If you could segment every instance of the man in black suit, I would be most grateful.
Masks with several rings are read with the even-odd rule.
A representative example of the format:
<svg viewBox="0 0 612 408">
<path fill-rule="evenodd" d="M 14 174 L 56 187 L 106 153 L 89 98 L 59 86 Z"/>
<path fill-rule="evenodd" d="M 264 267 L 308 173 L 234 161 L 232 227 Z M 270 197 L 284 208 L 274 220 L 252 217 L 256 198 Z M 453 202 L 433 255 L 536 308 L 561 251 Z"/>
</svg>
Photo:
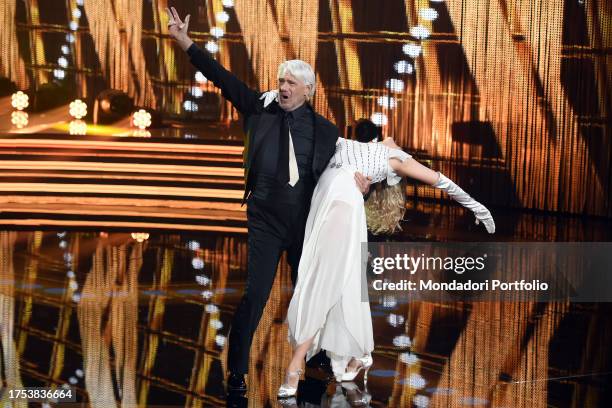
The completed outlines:
<svg viewBox="0 0 612 408">
<path fill-rule="evenodd" d="M 245 191 L 243 203 L 247 202 L 248 246 L 248 275 L 244 294 L 235 313 L 229 338 L 228 364 L 229 370 L 228 391 L 247 391 L 244 376 L 248 371 L 249 353 L 253 335 L 258 324 L 272 287 L 277 267 L 282 251 L 287 251 L 293 281 L 295 285 L 310 201 L 315 184 L 334 153 L 339 132 L 336 126 L 314 111 L 308 101 L 314 95 L 315 77 L 310 65 L 300 60 L 285 61 L 279 68 L 279 90 L 262 94 L 250 88 L 213 59 L 209 53 L 198 48 L 188 36 L 189 15 L 182 21 L 173 7 L 169 12 L 169 32 L 190 58 L 192 63 L 206 78 L 214 83 L 241 114 L 244 120 L 245 142 L 244 160 L 245 174 Z M 369 187 L 369 181 L 362 175 L 356 174 L 356 183 L 364 193 Z"/>
</svg>

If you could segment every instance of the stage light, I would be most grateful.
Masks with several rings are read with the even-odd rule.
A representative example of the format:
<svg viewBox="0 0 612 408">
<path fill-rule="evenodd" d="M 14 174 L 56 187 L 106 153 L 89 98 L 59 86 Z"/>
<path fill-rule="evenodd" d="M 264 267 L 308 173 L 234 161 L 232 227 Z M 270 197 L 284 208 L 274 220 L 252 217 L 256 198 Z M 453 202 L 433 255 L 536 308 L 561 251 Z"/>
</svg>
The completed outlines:
<svg viewBox="0 0 612 408">
<path fill-rule="evenodd" d="M 206 290 L 201 292 L 201 296 L 206 300 L 208 300 L 214 296 L 213 292 L 209 290 Z"/>
<path fill-rule="evenodd" d="M 218 44 L 216 42 L 212 41 L 208 41 L 205 45 L 205 47 L 210 53 L 214 53 L 218 52 L 219 48 Z"/>
<path fill-rule="evenodd" d="M 379 106 L 385 107 L 388 108 L 395 108 L 397 105 L 396 98 L 387 96 L 380 96 L 382 97 L 378 97 L 377 101 Z"/>
<path fill-rule="evenodd" d="M 411 340 L 408 336 L 404 335 L 398 335 L 400 336 L 396 336 L 393 340 L 393 345 L 396 347 L 410 347 L 412 344 Z"/>
<path fill-rule="evenodd" d="M 205 83 L 208 81 L 206 77 L 200 72 L 198 72 L 200 71 L 196 72 L 195 77 L 196 82 L 201 83 Z"/>
<path fill-rule="evenodd" d="M 431 8 L 424 8 L 419 11 L 420 16 L 425 20 L 430 21 L 434 20 L 438 17 L 438 13 L 435 9 Z"/>
<path fill-rule="evenodd" d="M 132 132 L 131 136 L 134 137 L 141 137 L 145 138 L 147 137 L 151 137 L 152 135 L 149 130 L 143 129 L 136 129 Z"/>
<path fill-rule="evenodd" d="M 419 56 L 421 52 L 421 46 L 417 44 L 412 43 L 408 43 L 403 46 L 403 52 L 408 55 L 412 58 L 415 58 Z"/>
<path fill-rule="evenodd" d="M 62 45 L 61 50 L 64 55 L 66 55 L 70 54 L 70 50 L 69 46 L 65 45 Z"/>
<path fill-rule="evenodd" d="M 234 1 L 232 0 L 222 0 L 222 3 L 224 7 L 228 8 L 232 8 L 234 5 Z"/>
<path fill-rule="evenodd" d="M 404 88 L 404 81 L 403 81 L 399 79 L 391 79 L 386 81 L 385 86 L 387 88 L 394 92 L 403 92 Z"/>
<path fill-rule="evenodd" d="M 424 395 L 415 395 L 413 398 L 413 403 L 415 407 L 420 408 L 425 408 L 429 407 L 430 400 L 428 396 Z"/>
<path fill-rule="evenodd" d="M 418 26 L 412 27 L 410 30 L 411 35 L 416 38 L 420 39 L 424 39 L 430 36 L 430 32 L 426 27 L 419 25 Z"/>
<path fill-rule="evenodd" d="M 69 23 L 69 27 L 72 31 L 76 31 L 78 30 L 78 26 L 79 26 L 77 22 L 76 21 L 72 21 Z"/>
<path fill-rule="evenodd" d="M 27 112 L 21 111 L 14 111 L 11 115 L 11 122 L 16 128 L 21 129 L 27 126 L 29 122 L 29 116 Z"/>
<path fill-rule="evenodd" d="M 190 240 L 187 244 L 187 246 L 190 250 L 195 251 L 200 249 L 200 244 L 199 242 L 194 240 Z"/>
<path fill-rule="evenodd" d="M 204 261 L 199 257 L 194 257 L 192 260 L 192 267 L 199 270 L 204 268 Z"/>
<path fill-rule="evenodd" d="M 397 327 L 403 324 L 405 320 L 403 316 L 391 313 L 387 317 L 387 321 L 391 326 L 396 327 Z"/>
<path fill-rule="evenodd" d="M 216 319 L 211 319 L 210 324 L 211 328 L 218 330 L 220 330 L 223 328 L 223 324 L 220 320 Z"/>
<path fill-rule="evenodd" d="M 72 135 L 86 135 L 87 133 L 87 126 L 86 122 L 77 119 L 70 122 L 69 127 L 69 134 Z"/>
<path fill-rule="evenodd" d="M 219 38 L 223 37 L 224 33 L 224 31 L 222 28 L 218 27 L 212 27 L 210 30 L 210 34 L 214 37 Z"/>
<path fill-rule="evenodd" d="M 217 21 L 218 21 L 222 23 L 227 23 L 225 22 L 229 21 L 229 15 L 228 13 L 224 11 L 219 11 L 221 12 L 217 12 L 215 16 Z"/>
<path fill-rule="evenodd" d="M 421 389 L 425 387 L 426 386 L 426 382 L 425 380 L 420 374 L 416 373 L 412 373 L 408 379 L 407 382 L 409 386 L 410 387 L 414 389 Z M 405 384 L 406 380 L 404 383 Z"/>
<path fill-rule="evenodd" d="M 141 232 L 137 233 L 131 233 L 131 237 L 137 241 L 138 242 L 142 242 L 148 239 L 149 237 L 149 233 L 146 233 Z"/>
<path fill-rule="evenodd" d="M 222 335 L 217 335 L 215 339 L 216 344 L 220 347 L 224 347 L 226 343 L 226 337 Z"/>
<path fill-rule="evenodd" d="M 397 72 L 401 74 L 412 74 L 414 70 L 413 66 L 407 61 L 401 60 L 403 61 L 399 61 L 394 64 L 394 67 Z"/>
<path fill-rule="evenodd" d="M 388 121 L 388 119 L 386 115 L 382 113 L 373 113 L 371 116 L 371 121 L 378 126 L 382 126 L 387 125 Z"/>
<path fill-rule="evenodd" d="M 83 6 L 84 4 L 84 0 L 77 0 L 76 3 L 78 6 Z"/>
<path fill-rule="evenodd" d="M 65 38 L 68 43 L 74 43 L 75 41 L 75 37 L 72 33 L 68 33 Z"/>
<path fill-rule="evenodd" d="M 87 107 L 86 103 L 79 99 L 76 100 L 70 103 L 69 107 L 69 111 L 70 115 L 76 119 L 80 119 L 86 116 L 87 114 Z"/>
<path fill-rule="evenodd" d="M 55 79 L 60 79 L 60 80 L 65 78 L 65 71 L 60 69 L 56 69 L 53 71 Z"/>
<path fill-rule="evenodd" d="M 195 279 L 198 284 L 204 286 L 208 285 L 211 283 L 211 279 L 205 275 L 196 275 Z M 197 269 L 202 269 L 200 268 L 194 268 Z"/>
<path fill-rule="evenodd" d="M 82 14 L 81 10 L 78 8 L 74 8 L 72 12 L 72 14 L 73 18 L 77 19 L 81 18 Z"/>
<path fill-rule="evenodd" d="M 203 91 L 200 87 L 195 86 L 191 88 L 191 95 L 196 98 L 200 98 L 202 97 L 204 92 Z"/>
<path fill-rule="evenodd" d="M 132 119 L 133 124 L 140 129 L 143 130 L 151 126 L 152 122 L 152 117 L 150 113 L 143 109 L 139 110 L 133 114 Z"/>
<path fill-rule="evenodd" d="M 59 65 L 63 68 L 67 68 L 68 64 L 68 60 L 64 57 L 63 56 L 59 58 L 58 59 L 58 65 Z"/>
<path fill-rule="evenodd" d="M 101 92 L 96 98 L 93 110 L 93 118 L 94 124 L 111 124 L 130 115 L 135 111 L 133 101 L 126 93 L 118 90 L 109 89 Z"/>
<path fill-rule="evenodd" d="M 20 111 L 23 110 L 29 106 L 29 96 L 23 92 L 21 91 L 17 91 L 19 92 L 14 93 L 11 98 L 11 103 L 12 107 Z"/>
<path fill-rule="evenodd" d="M 189 112 L 197 112 L 198 110 L 198 106 L 195 102 L 191 101 L 185 101 L 183 104 L 184 109 Z"/>
<path fill-rule="evenodd" d="M 219 312 L 219 307 L 213 304 L 207 304 L 205 307 L 205 311 L 210 314 L 217 313 Z"/>
<path fill-rule="evenodd" d="M 413 353 L 407 352 L 403 353 L 401 353 L 399 357 L 401 362 L 408 365 L 412 365 L 416 364 L 419 360 L 417 356 Z"/>
<path fill-rule="evenodd" d="M 397 299 L 392 295 L 384 295 L 382 299 L 381 298 L 381 303 L 384 308 L 391 309 L 395 308 L 397 305 Z"/>
</svg>

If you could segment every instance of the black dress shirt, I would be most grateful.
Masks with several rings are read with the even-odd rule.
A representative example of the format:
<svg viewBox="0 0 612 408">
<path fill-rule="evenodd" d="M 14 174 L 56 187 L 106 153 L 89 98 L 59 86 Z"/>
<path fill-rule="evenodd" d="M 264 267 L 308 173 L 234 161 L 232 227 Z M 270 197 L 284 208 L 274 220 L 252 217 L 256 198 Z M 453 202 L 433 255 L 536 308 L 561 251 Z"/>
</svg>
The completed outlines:
<svg viewBox="0 0 612 408">
<path fill-rule="evenodd" d="M 312 164 L 314 147 L 314 122 L 313 111 L 309 104 L 305 103 L 298 108 L 291 112 L 279 111 L 277 125 L 273 126 L 254 160 L 253 167 L 255 182 L 253 193 L 256 198 L 265 199 L 272 195 L 276 198 L 290 203 L 300 199 L 301 194 L 313 188 Z M 278 163 L 278 148 L 279 133 L 281 129 L 281 121 L 286 118 L 289 125 L 300 178 L 297 184 L 293 187 L 288 185 L 281 186 L 276 178 Z"/>
</svg>

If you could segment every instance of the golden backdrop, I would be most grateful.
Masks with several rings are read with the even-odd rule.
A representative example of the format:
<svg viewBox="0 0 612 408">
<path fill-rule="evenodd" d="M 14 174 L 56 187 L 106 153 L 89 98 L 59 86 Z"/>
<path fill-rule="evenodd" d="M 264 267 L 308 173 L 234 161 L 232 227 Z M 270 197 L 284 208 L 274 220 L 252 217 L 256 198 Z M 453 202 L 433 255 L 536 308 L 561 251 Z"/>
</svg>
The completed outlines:
<svg viewBox="0 0 612 408">
<path fill-rule="evenodd" d="M 135 98 L 136 103 L 182 118 L 203 118 L 210 109 L 193 110 L 215 89 L 197 79 L 185 55 L 167 36 L 165 7 L 174 4 L 182 15 L 192 14 L 191 32 L 197 43 L 214 51 L 218 60 L 250 85 L 263 90 L 275 87 L 277 65 L 285 59 L 300 58 L 312 64 L 318 75 L 314 105 L 318 111 L 337 123 L 347 136 L 355 120 L 367 116 L 383 125 L 383 135 L 394 136 L 401 145 L 458 181 L 487 204 L 612 217 L 611 174 L 612 146 L 609 129 L 611 82 L 611 3 L 606 1 L 464 0 L 460 1 L 394 0 L 375 2 L 364 0 L 244 0 L 150 1 L 103 0 L 7 0 L 0 9 L 0 43 L 6 51 L 0 62 L 0 75 L 11 77 L 21 88 L 38 86 L 59 76 L 76 88 L 80 97 L 93 97 L 105 88 L 121 89 Z M 238 118 L 228 103 L 219 102 L 213 118 L 222 121 Z M 419 196 L 439 198 L 433 190 L 416 188 Z M 68 46 L 64 66 L 58 65 L 62 44 Z"/>
</svg>

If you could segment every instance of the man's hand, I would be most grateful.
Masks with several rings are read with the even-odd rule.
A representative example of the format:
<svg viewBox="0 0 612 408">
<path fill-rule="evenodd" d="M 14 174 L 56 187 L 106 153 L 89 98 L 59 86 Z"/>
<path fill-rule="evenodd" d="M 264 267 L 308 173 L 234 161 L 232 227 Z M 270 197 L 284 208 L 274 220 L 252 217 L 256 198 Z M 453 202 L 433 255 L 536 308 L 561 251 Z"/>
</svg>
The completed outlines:
<svg viewBox="0 0 612 408">
<path fill-rule="evenodd" d="M 356 172 L 355 171 L 354 179 L 355 177 L 356 184 L 358 188 L 362 193 L 364 195 L 368 193 L 371 183 L 371 177 L 365 177 L 362 173 Z"/>
<path fill-rule="evenodd" d="M 189 38 L 188 33 L 190 19 L 190 15 L 186 15 L 184 23 L 180 18 L 175 8 L 171 6 L 171 9 L 166 8 L 168 15 L 169 19 L 168 24 L 168 30 L 171 37 L 175 39 L 181 48 L 186 51 L 194 42 Z"/>
</svg>

